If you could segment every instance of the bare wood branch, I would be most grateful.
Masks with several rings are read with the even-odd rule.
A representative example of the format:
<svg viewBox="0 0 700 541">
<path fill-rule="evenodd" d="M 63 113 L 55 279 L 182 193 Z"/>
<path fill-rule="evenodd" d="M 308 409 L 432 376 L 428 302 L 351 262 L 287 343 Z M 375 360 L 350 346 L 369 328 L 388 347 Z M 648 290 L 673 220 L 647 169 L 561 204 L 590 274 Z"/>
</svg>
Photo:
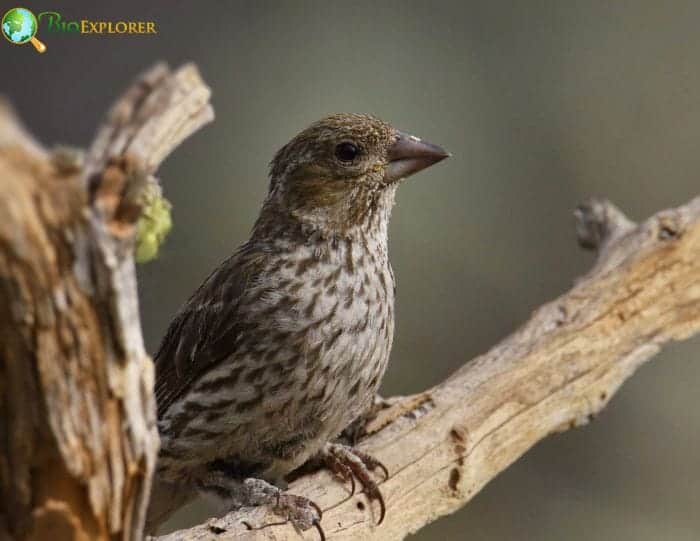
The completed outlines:
<svg viewBox="0 0 700 541">
<path fill-rule="evenodd" d="M 114 107 L 84 162 L 79 152 L 60 149 L 49 155 L 24 131 L 4 101 L 0 106 L 0 373 L 0 537 L 17 539 L 140 540 L 158 447 L 153 391 L 153 366 L 144 349 L 139 319 L 133 249 L 136 225 L 141 209 L 140 192 L 164 157 L 184 139 L 212 117 L 208 89 L 192 65 L 173 72 L 161 64 L 142 77 Z"/>
<path fill-rule="evenodd" d="M 624 381 L 668 341 L 685 339 L 700 330 L 700 197 L 684 206 L 659 213 L 637 226 L 609 202 L 594 200 L 576 209 L 578 242 L 600 252 L 596 266 L 567 293 L 536 310 L 527 323 L 484 355 L 472 360 L 441 384 L 418 395 L 397 400 L 368 423 L 369 436 L 360 446 L 386 464 L 392 476 L 380 486 L 387 503 L 386 520 L 376 527 L 377 509 L 371 509 L 363 494 L 348 498 L 347 488 L 324 471 L 302 477 L 290 485 L 290 492 L 313 499 L 324 511 L 322 525 L 329 540 L 379 539 L 396 541 L 466 504 L 484 485 L 546 435 L 582 425 L 601 411 Z M 300 536 L 288 525 L 260 526 L 280 521 L 262 509 L 237 511 L 194 528 L 159 537 L 157 541 L 230 540 L 297 540 Z M 313 529 L 303 534 L 304 539 L 316 539 L 318 534 Z M 258 528 L 249 531 L 243 521 Z"/>
</svg>

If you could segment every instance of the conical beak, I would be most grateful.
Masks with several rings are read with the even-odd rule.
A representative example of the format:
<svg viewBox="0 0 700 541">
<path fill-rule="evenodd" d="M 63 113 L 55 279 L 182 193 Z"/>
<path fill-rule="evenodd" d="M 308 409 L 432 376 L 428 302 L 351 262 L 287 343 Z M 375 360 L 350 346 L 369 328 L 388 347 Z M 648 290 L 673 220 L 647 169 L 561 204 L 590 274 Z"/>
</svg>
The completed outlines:
<svg viewBox="0 0 700 541">
<path fill-rule="evenodd" d="M 386 167 L 385 178 L 389 183 L 407 177 L 428 167 L 452 155 L 442 148 L 442 147 L 423 141 L 417 137 L 402 132 L 398 132 L 398 137 L 394 143 L 390 146 L 388 153 L 388 158 L 389 162 Z"/>
</svg>

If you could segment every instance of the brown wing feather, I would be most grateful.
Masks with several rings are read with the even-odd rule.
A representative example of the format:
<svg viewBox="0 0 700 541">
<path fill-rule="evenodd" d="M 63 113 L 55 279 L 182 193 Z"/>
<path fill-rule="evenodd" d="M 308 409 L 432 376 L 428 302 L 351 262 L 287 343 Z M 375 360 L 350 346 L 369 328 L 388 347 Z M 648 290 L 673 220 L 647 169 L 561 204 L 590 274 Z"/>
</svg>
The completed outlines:
<svg viewBox="0 0 700 541">
<path fill-rule="evenodd" d="M 211 273 L 179 311 L 169 326 L 155 356 L 156 381 L 155 388 L 159 419 L 172 403 L 185 394 L 191 384 L 213 365 L 233 354 L 237 336 L 244 326 L 240 316 L 241 306 L 246 291 L 259 275 L 263 267 L 265 256 L 263 248 L 247 243 Z"/>
</svg>

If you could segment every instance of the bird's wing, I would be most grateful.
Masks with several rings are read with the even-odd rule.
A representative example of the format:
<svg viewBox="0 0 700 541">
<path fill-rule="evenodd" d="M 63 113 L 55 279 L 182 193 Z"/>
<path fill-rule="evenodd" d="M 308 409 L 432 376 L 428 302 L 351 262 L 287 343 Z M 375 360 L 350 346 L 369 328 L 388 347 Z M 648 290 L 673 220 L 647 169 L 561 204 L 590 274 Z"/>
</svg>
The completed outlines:
<svg viewBox="0 0 700 541">
<path fill-rule="evenodd" d="M 245 326 L 241 313 L 247 292 L 260 275 L 264 262 L 264 253 L 253 245 L 247 244 L 226 260 L 208 277 L 180 310 L 168 328 L 155 357 L 156 378 L 155 389 L 159 419 L 173 402 L 186 393 L 191 384 L 214 364 L 233 354 L 237 336 Z"/>
</svg>

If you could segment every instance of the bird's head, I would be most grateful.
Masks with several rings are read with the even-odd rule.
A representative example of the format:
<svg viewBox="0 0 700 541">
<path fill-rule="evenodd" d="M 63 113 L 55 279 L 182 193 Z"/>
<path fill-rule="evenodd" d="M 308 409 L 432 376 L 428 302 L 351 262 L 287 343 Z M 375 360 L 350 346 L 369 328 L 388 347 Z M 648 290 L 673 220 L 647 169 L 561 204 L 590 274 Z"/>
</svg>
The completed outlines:
<svg viewBox="0 0 700 541">
<path fill-rule="evenodd" d="M 341 232 L 365 220 L 383 205 L 391 207 L 395 187 L 399 181 L 450 156 L 443 148 L 397 130 L 388 124 L 369 115 L 344 113 L 332 115 L 313 124 L 296 136 L 276 153 L 270 167 L 270 192 L 266 206 L 274 206 L 277 212 L 281 211 L 296 220 L 334 232 Z"/>
</svg>

